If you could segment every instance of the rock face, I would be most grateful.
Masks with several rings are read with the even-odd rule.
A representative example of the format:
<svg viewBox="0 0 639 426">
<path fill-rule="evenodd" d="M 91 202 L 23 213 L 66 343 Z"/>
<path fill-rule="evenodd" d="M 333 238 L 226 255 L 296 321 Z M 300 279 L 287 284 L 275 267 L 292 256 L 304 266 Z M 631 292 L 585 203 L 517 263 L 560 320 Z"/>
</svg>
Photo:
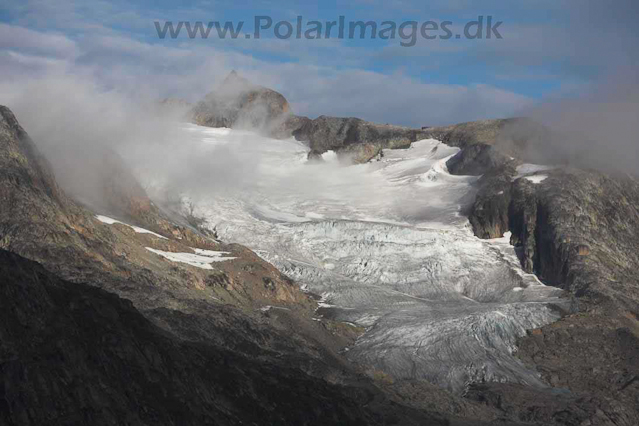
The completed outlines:
<svg viewBox="0 0 639 426">
<path fill-rule="evenodd" d="M 445 137 L 464 148 L 447 162 L 450 173 L 482 175 L 477 185 L 478 193 L 469 213 L 469 218 L 476 235 L 482 238 L 497 238 L 509 231 L 513 232 L 511 242 L 519 248 L 523 267 L 526 271 L 537 274 L 544 282 L 570 290 L 576 296 L 599 302 L 612 301 L 614 305 L 634 309 L 639 305 L 639 279 L 636 275 L 639 257 L 633 248 L 639 234 L 639 182 L 636 178 L 568 167 L 536 167 L 544 172 L 526 171 L 527 166 L 522 164 L 531 146 L 537 143 L 535 133 L 528 139 L 522 137 L 516 145 L 519 151 L 513 153 L 516 158 L 508 156 L 500 145 L 505 138 L 503 130 L 508 123 L 504 120 L 494 120 L 489 122 L 467 123 L 453 129 Z M 498 138 L 488 144 L 478 141 L 489 134 Z"/>
<path fill-rule="evenodd" d="M 0 105 L 0 247 L 21 252 L 28 252 L 35 256 L 46 253 L 54 259 L 59 254 L 54 250 L 55 242 L 68 238 L 67 230 L 71 228 L 70 218 L 81 213 L 61 190 L 54 177 L 50 166 L 8 108 Z M 68 241 L 72 244 L 81 244 L 78 238 L 71 237 Z"/>
<path fill-rule="evenodd" d="M 591 171 L 568 169 L 550 171 L 546 180 L 537 184 L 525 178 L 515 179 L 514 168 L 503 167 L 481 178 L 479 194 L 470 214 L 470 219 L 476 234 L 482 237 L 495 237 L 509 230 L 513 232 L 512 243 L 521 248 L 522 264 L 527 271 L 536 273 L 544 282 L 567 289 L 579 297 L 599 302 L 612 301 L 617 305 L 636 310 L 639 305 L 639 279 L 636 274 L 639 258 L 633 248 L 639 234 L 639 212 L 636 204 L 639 200 L 639 182 L 630 177 L 613 176 Z"/>
<path fill-rule="evenodd" d="M 27 184 L 32 191 L 37 193 L 32 195 L 38 198 L 40 192 L 45 196 L 58 203 L 63 202 L 63 196 L 55 181 L 50 166 L 28 135 L 20 125 L 11 111 L 6 107 L 0 105 L 0 165 L 4 175 L 2 196 L 7 196 L 11 185 Z M 10 205 L 9 199 L 3 198 L 3 204 Z"/>
<path fill-rule="evenodd" d="M 413 142 L 425 138 L 426 133 L 420 130 L 398 126 L 386 125 L 372 123 L 356 118 L 345 118 L 321 116 L 313 120 L 306 121 L 299 129 L 295 130 L 293 134 L 297 140 L 308 142 L 311 149 L 310 156 L 316 156 L 330 150 L 349 156 L 356 162 L 366 162 L 378 155 L 382 149 L 393 148 L 406 148 Z"/>
<path fill-rule="evenodd" d="M 543 378 L 565 396 L 535 395 L 535 404 L 531 407 L 525 390 L 512 387 L 488 384 L 472 388 L 468 395 L 472 399 L 497 407 L 505 412 L 518 412 L 516 419 L 580 425 L 637 424 L 639 409 L 638 364 L 635 359 L 639 342 L 639 276 L 639 256 L 636 249 L 639 233 L 639 183 L 634 177 L 612 175 L 590 170 L 556 168 L 537 173 L 523 173 L 525 166 L 518 167 L 520 161 L 496 162 L 487 168 L 484 156 L 475 154 L 486 149 L 470 143 L 462 152 L 454 165 L 463 164 L 462 171 L 475 170 L 485 173 L 478 182 L 478 194 L 469 212 L 469 218 L 476 235 L 482 238 L 500 237 L 506 232 L 512 232 L 511 242 L 518 251 L 523 268 L 536 274 L 544 283 L 567 289 L 574 298 L 576 313 L 532 333 L 518 342 L 518 357 L 541 373 Z M 520 149 L 527 151 L 528 145 L 522 144 Z M 526 154 L 514 153 L 521 158 Z"/>
<path fill-rule="evenodd" d="M 461 161 L 459 165 L 450 164 L 459 168 L 455 173 L 462 174 L 482 174 L 481 170 L 485 170 L 503 163 L 511 156 L 530 161 L 539 160 L 541 153 L 549 148 L 544 142 L 548 137 L 549 130 L 530 120 L 523 118 L 485 120 L 438 127 L 425 127 L 418 129 L 372 123 L 356 118 L 345 118 L 321 116 L 313 120 L 306 120 L 292 133 L 298 140 L 308 142 L 311 149 L 310 155 L 317 156 L 329 150 L 348 155 L 357 162 L 366 162 L 380 154 L 382 149 L 405 148 L 415 141 L 431 138 L 439 140 L 448 145 L 463 148 L 479 145 L 469 151 L 462 154 L 454 161 Z M 469 165 L 478 169 L 463 169 Z M 561 158 L 556 161 L 566 160 Z"/>
<path fill-rule="evenodd" d="M 542 148 L 549 148 L 543 144 L 550 136 L 550 130 L 538 123 L 526 118 L 515 118 L 482 120 L 457 124 L 449 126 L 433 127 L 425 129 L 428 135 L 449 145 L 464 148 L 476 144 L 494 145 L 503 153 L 529 161 L 541 160 L 532 154 Z"/>
<path fill-rule="evenodd" d="M 297 119 L 292 116 L 288 102 L 281 94 L 273 90 L 253 84 L 233 71 L 226 78 L 218 88 L 209 94 L 190 111 L 195 124 L 211 127 L 221 127 L 247 129 L 255 130 L 261 133 L 278 137 L 287 137 L 285 133 L 288 126 L 295 126 Z"/>
<path fill-rule="evenodd" d="M 509 157 L 502 153 L 493 146 L 482 143 L 476 143 L 462 150 L 448 161 L 446 165 L 450 173 L 458 175 L 471 175 L 476 176 L 481 175 L 493 169 L 502 167 L 511 161 Z"/>
</svg>

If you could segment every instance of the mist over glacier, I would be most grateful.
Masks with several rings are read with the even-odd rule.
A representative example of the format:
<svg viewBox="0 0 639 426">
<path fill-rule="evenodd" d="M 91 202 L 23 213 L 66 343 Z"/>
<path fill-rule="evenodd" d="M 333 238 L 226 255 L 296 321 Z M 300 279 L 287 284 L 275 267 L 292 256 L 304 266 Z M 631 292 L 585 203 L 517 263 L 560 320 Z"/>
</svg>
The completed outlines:
<svg viewBox="0 0 639 426">
<path fill-rule="evenodd" d="M 516 339 L 530 330 L 558 320 L 561 290 L 542 285 L 534 275 L 524 274 L 507 237 L 489 242 L 476 238 L 461 211 L 474 197 L 473 183 L 478 177 L 450 175 L 445 162 L 459 150 L 432 139 L 416 142 L 409 149 L 385 150 L 377 161 L 352 166 L 330 151 L 319 161 L 307 160 L 308 148 L 299 141 L 270 139 L 247 131 L 208 128 L 182 123 L 176 131 L 175 157 L 166 159 L 166 169 L 154 162 L 138 170 L 152 198 L 177 203 L 190 214 L 203 219 L 205 226 L 216 231 L 221 239 L 245 244 L 299 283 L 304 289 L 322 297 L 317 314 L 366 328 L 365 334 L 347 352 L 348 357 L 368 370 L 385 372 L 398 379 L 423 379 L 459 393 L 472 381 L 507 381 L 543 386 L 537 375 L 514 358 Z M 181 169 L 169 165 L 174 161 L 184 161 L 184 154 L 194 159 Z"/>
</svg>

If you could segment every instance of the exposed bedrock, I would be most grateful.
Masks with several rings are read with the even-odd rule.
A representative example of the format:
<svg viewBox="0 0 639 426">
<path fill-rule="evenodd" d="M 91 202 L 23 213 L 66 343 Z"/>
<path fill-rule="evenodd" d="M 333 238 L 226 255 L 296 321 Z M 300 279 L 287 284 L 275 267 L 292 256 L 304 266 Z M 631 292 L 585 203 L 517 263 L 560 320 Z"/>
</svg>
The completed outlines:
<svg viewBox="0 0 639 426">
<path fill-rule="evenodd" d="M 486 144 L 493 145 L 499 140 L 502 133 L 511 126 L 525 119 L 515 118 L 508 119 L 493 119 L 462 123 L 448 126 L 444 126 L 432 127 L 425 129 L 430 136 L 452 146 L 456 146 L 462 148 L 475 144 Z"/>
<path fill-rule="evenodd" d="M 494 147 L 484 143 L 479 143 L 468 146 L 467 148 L 460 151 L 446 163 L 449 173 L 457 175 L 471 175 L 476 176 L 481 175 L 491 170 L 504 166 L 513 160 Z"/>
<path fill-rule="evenodd" d="M 210 127 L 219 127 L 251 129 L 276 138 L 286 138 L 291 136 L 292 131 L 303 125 L 307 118 L 293 115 L 289 103 L 283 95 L 271 89 L 254 84 L 233 71 L 226 78 L 219 86 L 191 109 L 190 114 L 191 118 L 195 124 Z"/>
<path fill-rule="evenodd" d="M 508 231 L 512 232 L 511 242 L 518 248 L 524 270 L 536 273 L 545 283 L 564 288 L 581 298 L 612 301 L 636 312 L 639 301 L 639 279 L 636 273 L 639 262 L 639 255 L 634 247 L 639 235 L 639 185 L 634 178 L 627 176 L 613 176 L 597 172 L 572 169 L 556 169 L 548 172 L 548 178 L 537 184 L 524 177 L 516 178 L 515 169 L 507 165 L 489 172 L 480 179 L 478 195 L 468 215 L 475 233 L 482 238 L 494 238 Z"/>
<path fill-rule="evenodd" d="M 635 177 L 607 174 L 595 171 L 564 168 L 531 173 L 522 173 L 526 166 L 515 167 L 517 162 L 490 167 L 479 180 L 477 197 L 468 213 L 475 234 L 481 238 L 494 238 L 511 231 L 511 243 L 515 246 L 524 269 L 535 274 L 546 284 L 567 289 L 572 296 L 579 311 L 547 326 L 533 330 L 517 342 L 518 356 L 525 364 L 537 369 L 546 383 L 553 387 L 546 392 L 534 392 L 515 385 L 485 384 L 472 386 L 466 396 L 471 399 L 499 409 L 507 416 L 523 421 L 538 421 L 570 425 L 633 425 L 639 422 L 639 363 L 636 358 L 639 348 L 639 255 L 636 249 L 639 233 L 639 184 Z"/>
<path fill-rule="evenodd" d="M 308 120 L 292 134 L 299 140 L 308 142 L 311 149 L 311 155 L 318 155 L 330 150 L 350 156 L 356 162 L 365 162 L 379 155 L 382 149 L 405 148 L 417 140 L 433 138 L 441 141 L 450 146 L 470 149 L 450 164 L 458 168 L 456 173 L 478 175 L 488 169 L 500 166 L 509 160 L 511 156 L 527 161 L 543 160 L 566 161 L 566 155 L 549 157 L 547 152 L 557 152 L 549 149 L 550 131 L 540 124 L 525 118 L 494 119 L 463 123 L 448 126 L 413 128 L 368 122 L 357 118 L 346 118 L 321 116 L 313 120 Z"/>
<path fill-rule="evenodd" d="M 292 132 L 296 139 L 308 143 L 311 150 L 309 156 L 316 156 L 330 150 L 349 156 L 356 162 L 365 162 L 380 154 L 382 149 L 395 148 L 407 148 L 413 142 L 426 138 L 426 131 L 393 125 L 372 123 L 356 118 L 348 118 L 321 116 L 315 119 L 307 121 L 298 129 Z"/>
</svg>

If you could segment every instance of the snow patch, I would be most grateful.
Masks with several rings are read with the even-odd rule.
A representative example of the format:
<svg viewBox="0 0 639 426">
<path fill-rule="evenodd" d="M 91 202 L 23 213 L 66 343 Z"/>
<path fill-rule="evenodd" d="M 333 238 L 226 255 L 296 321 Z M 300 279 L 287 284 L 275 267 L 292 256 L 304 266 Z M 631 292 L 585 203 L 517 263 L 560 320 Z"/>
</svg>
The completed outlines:
<svg viewBox="0 0 639 426">
<path fill-rule="evenodd" d="M 185 263 L 201 269 L 212 270 L 211 263 L 226 261 L 236 259 L 235 257 L 224 257 L 223 255 L 229 252 L 219 252 L 196 249 L 193 249 L 200 254 L 167 252 L 147 247 L 146 249 L 171 261 L 181 263 Z"/>
<path fill-rule="evenodd" d="M 532 176 L 526 176 L 525 179 L 535 184 L 539 184 L 548 178 L 548 175 L 534 175 Z"/>
<path fill-rule="evenodd" d="M 268 305 L 267 306 L 261 307 L 259 310 L 263 312 L 268 312 L 271 310 L 276 309 L 290 311 L 290 309 L 288 308 L 274 306 Z"/>
<path fill-rule="evenodd" d="M 514 181 L 520 178 L 525 178 L 529 181 L 535 184 L 539 184 L 549 177 L 547 174 L 541 174 L 541 172 L 545 172 L 553 169 L 556 167 L 531 164 L 522 164 L 516 168 L 517 174 L 513 179 Z"/>
<path fill-rule="evenodd" d="M 329 150 L 321 155 L 321 157 L 324 161 L 334 163 L 338 163 L 339 159 L 337 153 L 331 150 Z"/>
<path fill-rule="evenodd" d="M 145 234 L 150 234 L 162 239 L 168 239 L 168 238 L 148 230 L 136 226 L 130 225 L 120 221 L 101 215 L 96 215 L 96 219 L 103 223 L 112 225 L 113 224 L 121 224 L 129 227 L 133 229 L 136 233 Z"/>
<path fill-rule="evenodd" d="M 199 249 L 198 250 L 197 248 L 193 250 L 198 254 L 202 256 L 214 258 L 218 258 L 222 255 L 230 254 L 230 252 L 215 251 Z"/>
</svg>

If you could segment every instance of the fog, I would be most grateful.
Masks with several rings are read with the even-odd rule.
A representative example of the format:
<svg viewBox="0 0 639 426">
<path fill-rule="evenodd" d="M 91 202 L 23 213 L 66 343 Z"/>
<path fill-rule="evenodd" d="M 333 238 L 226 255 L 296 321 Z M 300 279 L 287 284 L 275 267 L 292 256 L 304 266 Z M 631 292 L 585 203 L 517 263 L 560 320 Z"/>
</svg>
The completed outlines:
<svg viewBox="0 0 639 426">
<path fill-rule="evenodd" d="M 140 156 L 142 149 L 155 156 L 154 161 L 171 164 L 172 157 L 163 158 L 163 150 L 157 148 L 169 145 L 174 138 L 175 126 L 158 115 L 150 99 L 140 96 L 135 98 L 113 90 L 106 90 L 91 79 L 61 74 L 25 81 L 18 85 L 3 84 L 0 89 L 4 103 L 11 108 L 20 123 L 51 163 L 58 181 L 63 188 L 78 200 L 91 204 L 102 199 L 100 178 L 109 172 L 100 168 L 107 167 L 102 160 L 113 151 L 124 157 L 134 169 L 144 165 Z"/>
<path fill-rule="evenodd" d="M 246 193 L 259 190 L 261 196 L 289 194 L 322 194 L 330 190 L 331 196 L 346 200 L 366 199 L 373 196 L 392 197 L 392 191 L 382 190 L 374 177 L 333 162 L 306 167 L 289 168 L 278 174 L 264 150 L 252 149 L 252 144 L 259 144 L 262 139 L 249 132 L 235 132 L 231 143 L 202 145 L 193 142 L 191 133 L 184 126 L 184 108 L 160 107 L 152 93 L 127 93 L 104 87 L 92 78 L 59 74 L 14 84 L 0 84 L 3 102 L 13 110 L 19 121 L 51 162 L 58 180 L 62 187 L 74 197 L 88 204 L 96 204 L 103 198 L 100 178 L 110 171 L 100 169 L 107 166 L 102 159 L 111 151 L 117 152 L 145 185 L 148 192 L 161 203 L 187 191 L 193 196 L 200 194 L 208 196 L 216 192 Z M 599 85 L 580 95 L 542 102 L 524 112 L 532 120 L 505 128 L 496 144 L 514 148 L 526 161 L 547 164 L 561 164 L 599 169 L 604 171 L 636 174 L 639 149 L 633 126 L 639 121 L 639 86 L 636 78 L 625 77 Z M 240 120 L 241 127 L 246 128 L 249 122 L 258 123 L 263 131 L 264 120 L 254 116 L 260 109 L 251 109 L 251 121 Z M 348 180 L 351 185 L 333 185 L 341 180 Z M 300 144 L 299 149 L 302 156 L 305 148 Z M 223 96 L 230 96 L 228 87 Z"/>
<path fill-rule="evenodd" d="M 549 164 L 561 164 L 584 168 L 590 168 L 613 173 L 625 173 L 636 175 L 639 171 L 639 142 L 635 128 L 639 120 L 639 79 L 635 76 L 615 76 L 615 77 L 578 95 L 542 102 L 523 112 L 530 119 L 505 128 L 498 143 L 512 148 L 512 144 L 517 145 L 513 151 L 518 152 L 525 161 Z"/>
<path fill-rule="evenodd" d="M 367 197 L 380 193 L 375 180 L 334 163 L 302 168 L 280 175 L 263 172 L 274 165 L 265 160 L 265 152 L 249 148 L 261 141 L 247 133 L 236 133 L 233 144 L 210 145 L 205 149 L 189 140 L 190 133 L 175 123 L 183 119 L 184 109 L 158 108 L 157 99 L 169 92 L 196 102 L 221 83 L 233 63 L 252 83 L 280 89 L 291 102 L 294 113 L 346 114 L 401 125 L 393 120 L 430 124 L 462 122 L 474 118 L 503 118 L 503 113 L 529 104 L 529 99 L 491 87 L 481 87 L 481 96 L 474 96 L 472 86 L 423 84 L 407 77 L 351 69 L 331 73 L 318 67 L 271 63 L 243 55 L 194 46 L 164 47 L 116 37 L 77 39 L 4 25 L 0 88 L 0 103 L 10 106 L 25 129 L 51 161 L 61 186 L 80 200 L 91 203 L 101 198 L 102 159 L 110 150 L 118 153 L 155 196 L 169 198 L 171 194 L 156 194 L 154 182 L 163 181 L 162 187 L 180 194 L 187 187 L 193 194 L 220 191 L 242 192 L 255 187 L 256 182 L 269 181 L 259 189 L 265 193 L 293 191 L 320 194 L 340 178 L 350 181 L 352 190 L 342 198 Z M 638 65 L 637 47 L 636 2 L 628 0 L 616 2 L 614 7 L 594 1 L 582 2 L 567 0 L 561 6 L 576 13 L 561 37 L 532 38 L 520 27 L 521 37 L 510 37 L 501 44 L 476 45 L 477 52 L 492 61 L 496 58 L 518 59 L 522 54 L 541 67 L 557 57 L 577 59 L 560 63 L 567 76 L 579 75 L 590 64 L 604 64 L 607 71 L 596 77 L 587 74 L 577 86 L 549 95 L 517 114 L 531 119 L 506 128 L 496 143 L 512 149 L 527 161 L 589 167 L 611 172 L 637 174 L 639 147 L 634 127 L 639 120 L 639 77 L 628 72 Z M 269 110 L 257 106 L 246 120 L 237 120 L 237 126 L 265 131 L 270 125 L 260 116 Z M 54 59 L 40 56 L 42 44 L 57 53 Z M 234 96 L 236 89 L 227 87 L 218 92 L 222 99 Z M 532 55 L 524 47 L 534 48 L 542 57 Z M 599 32 L 593 32 L 590 22 L 598 22 Z M 124 49 L 127 55 L 113 55 Z M 17 55 L 21 50 L 31 55 Z"/>
<path fill-rule="evenodd" d="M 91 79 L 72 76 L 57 75 L 14 85 L 0 85 L 3 102 L 11 108 L 22 125 L 52 164 L 58 183 L 73 197 L 95 209 L 103 208 L 104 189 L 102 178 L 118 171 L 110 161 L 111 152 L 116 152 L 130 168 L 152 198 L 160 205 L 177 201 L 181 194 L 188 192 L 190 197 L 238 194 L 272 197 L 315 194 L 318 200 L 325 196 L 344 201 L 367 201 L 372 195 L 381 195 L 379 183 L 374 177 L 339 162 L 306 164 L 306 146 L 291 140 L 281 144 L 271 140 L 272 149 L 294 150 L 300 163 L 293 167 L 280 167 L 271 152 L 256 145 L 264 142 L 266 138 L 249 130 L 237 131 L 217 144 L 213 133 L 202 145 L 201 134 L 194 136 L 184 118 L 185 109 L 161 107 L 155 98 L 140 93 L 132 94 L 104 88 Z M 251 108 L 251 120 L 239 120 L 241 127 L 246 128 L 249 122 L 264 123 L 256 115 L 262 108 Z M 389 198 L 393 195 L 384 191 L 384 196 Z"/>
</svg>

